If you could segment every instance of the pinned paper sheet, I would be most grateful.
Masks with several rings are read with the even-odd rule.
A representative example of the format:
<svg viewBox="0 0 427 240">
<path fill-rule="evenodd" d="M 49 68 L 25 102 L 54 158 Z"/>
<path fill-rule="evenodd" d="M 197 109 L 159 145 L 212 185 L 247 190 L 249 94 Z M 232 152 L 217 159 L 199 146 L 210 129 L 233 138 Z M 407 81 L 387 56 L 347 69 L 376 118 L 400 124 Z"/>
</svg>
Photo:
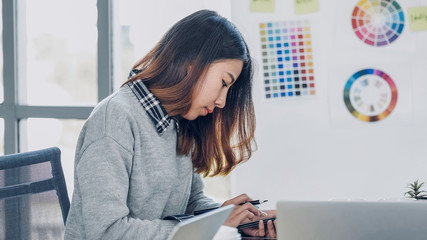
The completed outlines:
<svg viewBox="0 0 427 240">
<path fill-rule="evenodd" d="M 427 30 L 427 6 L 423 6 L 425 7 L 416 7 L 408 8 L 408 12 L 409 18 L 410 28 L 412 31 L 416 31 Z"/>
<path fill-rule="evenodd" d="M 307 20 L 300 20 L 296 21 L 275 21 L 261 22 L 259 25 L 259 31 L 261 43 L 261 53 L 262 59 L 263 79 L 264 85 L 263 87 L 265 99 L 272 100 L 302 99 L 308 97 L 308 98 L 316 96 L 317 79 L 314 74 L 312 40 L 310 22 Z"/>
<path fill-rule="evenodd" d="M 303 14 L 315 12 L 319 11 L 319 5 L 318 0 L 294 0 L 295 9 L 295 13 L 298 14 Z"/>
<path fill-rule="evenodd" d="M 274 0 L 251 0 L 250 5 L 250 10 L 253 12 L 274 12 Z"/>
</svg>

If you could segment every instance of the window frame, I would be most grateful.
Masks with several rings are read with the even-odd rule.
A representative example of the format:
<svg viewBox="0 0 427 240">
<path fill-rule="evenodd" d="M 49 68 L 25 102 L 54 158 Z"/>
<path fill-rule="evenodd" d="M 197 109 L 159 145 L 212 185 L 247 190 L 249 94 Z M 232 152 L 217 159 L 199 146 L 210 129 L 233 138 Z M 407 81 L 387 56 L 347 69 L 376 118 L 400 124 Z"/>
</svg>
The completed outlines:
<svg viewBox="0 0 427 240">
<path fill-rule="evenodd" d="M 26 133 L 19 131 L 19 123 L 21 119 L 36 118 L 79 119 L 87 119 L 94 107 L 95 106 L 31 106 L 20 103 L 19 99 L 18 88 L 20 84 L 25 87 L 25 71 L 20 69 L 25 69 L 25 36 L 17 34 L 25 31 L 25 14 L 20 14 L 25 12 L 26 0 L 2 0 L 3 47 L 3 65 L 4 101 L 0 105 L 0 118 L 4 118 L 4 154 L 10 154 L 27 151 L 26 147 Z M 97 59 L 98 87 L 97 85 L 98 102 L 110 95 L 113 91 L 114 73 L 113 68 L 115 51 L 119 50 L 113 46 L 114 35 L 113 32 L 114 28 L 113 21 L 114 0 L 97 0 L 97 25 L 98 37 L 97 44 L 98 48 Z M 20 211 L 14 212 L 6 211 L 5 216 L 6 224 L 5 229 L 6 239 L 14 239 L 27 238 L 30 230 L 29 222 L 25 220 L 29 215 L 29 209 L 25 208 L 26 204 L 25 200 L 18 203 Z M 5 173 L 5 184 L 13 184 L 26 177 L 26 173 L 8 169 Z M 8 223 L 7 219 L 12 216 L 19 216 L 24 224 L 18 224 Z M 5 200 L 5 210 L 9 204 L 17 204 L 9 200 Z"/>
</svg>

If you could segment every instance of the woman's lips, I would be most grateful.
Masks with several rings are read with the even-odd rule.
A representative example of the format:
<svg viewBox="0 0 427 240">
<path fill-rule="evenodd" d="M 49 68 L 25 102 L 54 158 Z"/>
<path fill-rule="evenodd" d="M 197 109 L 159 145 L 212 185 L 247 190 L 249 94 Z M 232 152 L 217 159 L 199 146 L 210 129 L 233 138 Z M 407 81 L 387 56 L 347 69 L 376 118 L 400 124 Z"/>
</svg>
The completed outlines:
<svg viewBox="0 0 427 240">
<path fill-rule="evenodd" d="M 206 116 L 208 114 L 213 112 L 214 111 L 207 107 L 203 109 L 205 110 L 204 111 L 203 116 Z"/>
</svg>

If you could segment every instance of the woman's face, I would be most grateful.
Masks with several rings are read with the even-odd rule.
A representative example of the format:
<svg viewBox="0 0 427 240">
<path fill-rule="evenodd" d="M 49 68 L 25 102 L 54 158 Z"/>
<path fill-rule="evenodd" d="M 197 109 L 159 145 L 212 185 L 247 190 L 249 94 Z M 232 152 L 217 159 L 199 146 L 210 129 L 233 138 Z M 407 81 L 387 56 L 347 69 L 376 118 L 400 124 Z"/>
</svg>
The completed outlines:
<svg viewBox="0 0 427 240">
<path fill-rule="evenodd" d="M 225 106 L 227 93 L 232 84 L 236 81 L 242 71 L 243 63 L 241 60 L 235 59 L 227 59 L 225 60 L 221 60 L 211 64 L 204 75 L 202 75 L 198 82 L 199 86 L 197 86 L 193 94 L 191 107 L 187 113 L 182 116 L 184 118 L 188 120 L 193 120 L 200 116 L 205 116 L 210 113 L 212 113 L 215 107 L 222 108 Z"/>
</svg>

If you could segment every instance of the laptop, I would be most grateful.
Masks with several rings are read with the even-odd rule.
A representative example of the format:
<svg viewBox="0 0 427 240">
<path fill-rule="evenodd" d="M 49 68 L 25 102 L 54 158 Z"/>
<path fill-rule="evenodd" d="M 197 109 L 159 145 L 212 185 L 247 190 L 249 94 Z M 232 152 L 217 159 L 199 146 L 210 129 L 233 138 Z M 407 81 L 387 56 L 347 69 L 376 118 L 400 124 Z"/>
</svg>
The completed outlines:
<svg viewBox="0 0 427 240">
<path fill-rule="evenodd" d="M 224 223 L 234 208 L 234 204 L 231 204 L 193 217 L 177 224 L 168 239 L 169 240 L 212 240 L 215 235 L 219 229 Z"/>
<path fill-rule="evenodd" d="M 277 204 L 276 214 L 277 220 L 276 224 L 278 240 L 348 240 L 410 240 L 427 239 L 427 201 L 422 200 L 414 201 L 378 201 L 374 202 L 370 201 L 344 201 L 340 202 L 330 201 L 321 202 L 285 201 L 279 201 Z"/>
</svg>

